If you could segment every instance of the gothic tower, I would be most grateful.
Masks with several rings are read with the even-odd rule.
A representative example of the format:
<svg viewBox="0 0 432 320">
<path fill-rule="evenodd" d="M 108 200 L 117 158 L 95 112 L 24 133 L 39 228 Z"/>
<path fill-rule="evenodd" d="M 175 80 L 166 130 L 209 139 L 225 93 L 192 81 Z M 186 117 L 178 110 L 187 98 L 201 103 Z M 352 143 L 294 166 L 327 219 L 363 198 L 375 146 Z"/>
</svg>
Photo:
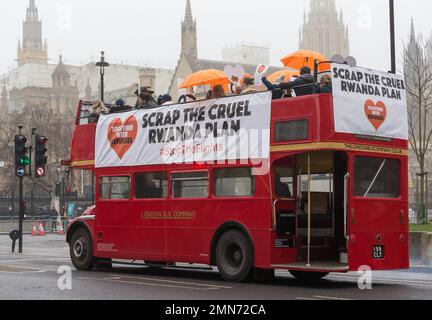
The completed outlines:
<svg viewBox="0 0 432 320">
<path fill-rule="evenodd" d="M 35 5 L 35 0 L 30 0 L 29 5 L 27 9 L 26 19 L 23 23 L 23 37 L 22 44 L 20 41 L 18 44 L 17 57 L 18 67 L 27 63 L 35 63 L 46 64 L 48 61 L 47 44 L 46 39 L 44 43 L 42 41 L 42 23 L 38 16 L 38 9 Z"/>
<path fill-rule="evenodd" d="M 197 60 L 198 55 L 197 52 L 197 30 L 196 21 L 193 17 L 192 12 L 190 0 L 187 0 L 186 6 L 185 17 L 182 23 L 182 42 L 181 53 L 186 55 L 190 59 L 193 61 Z"/>
<path fill-rule="evenodd" d="M 8 102 L 8 95 L 6 87 L 6 82 L 4 82 L 3 85 L 2 92 L 1 90 L 0 105 L 0 115 L 3 116 L 7 115 L 9 113 Z"/>
<path fill-rule="evenodd" d="M 85 99 L 90 100 L 92 99 L 92 89 L 90 84 L 90 80 L 88 77 L 87 82 L 85 90 Z"/>
<path fill-rule="evenodd" d="M 58 63 L 52 75 L 52 88 L 51 107 L 55 112 L 59 113 L 63 113 L 70 112 L 75 106 L 79 98 L 79 92 L 76 84 L 72 86 L 70 80 L 70 75 L 65 66 L 62 60 L 62 56 L 60 55 Z"/>
<path fill-rule="evenodd" d="M 310 0 L 310 11 L 308 15 L 304 14 L 304 23 L 300 30 L 300 41 L 299 45 L 301 49 L 316 51 L 321 53 L 329 59 L 336 54 L 342 55 L 344 57 L 349 56 L 349 36 L 348 27 L 345 25 L 342 11 L 338 14 L 336 7 L 335 0 Z"/>
</svg>

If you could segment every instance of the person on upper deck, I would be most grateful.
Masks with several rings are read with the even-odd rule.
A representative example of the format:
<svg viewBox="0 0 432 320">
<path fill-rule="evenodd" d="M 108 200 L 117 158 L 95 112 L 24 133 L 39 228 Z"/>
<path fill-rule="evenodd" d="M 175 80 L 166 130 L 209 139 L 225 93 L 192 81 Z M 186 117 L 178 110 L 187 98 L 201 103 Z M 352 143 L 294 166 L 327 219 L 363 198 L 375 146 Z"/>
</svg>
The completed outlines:
<svg viewBox="0 0 432 320">
<path fill-rule="evenodd" d="M 243 80 L 243 88 L 241 94 L 248 94 L 255 93 L 259 92 L 255 86 L 254 80 L 253 78 L 245 77 Z"/>
<path fill-rule="evenodd" d="M 168 94 L 166 94 L 160 97 L 160 105 L 168 105 L 172 104 L 172 97 Z"/>
<path fill-rule="evenodd" d="M 280 89 L 290 91 L 292 88 L 295 92 L 296 96 L 302 96 L 306 95 L 313 94 L 314 82 L 314 78 L 309 67 L 303 66 L 300 71 L 300 76 L 294 80 L 289 82 L 283 82 L 277 85 L 271 84 L 270 83 L 267 78 L 263 77 L 263 82 L 267 87 L 270 90 Z M 267 85 L 270 84 L 270 88 L 269 85 Z"/>
<path fill-rule="evenodd" d="M 332 93 L 332 80 L 330 75 L 326 74 L 322 76 L 321 80 L 321 84 L 319 90 L 320 93 Z"/>
<path fill-rule="evenodd" d="M 212 98 L 215 99 L 226 97 L 226 94 L 224 89 L 222 85 L 217 85 L 213 87 L 212 92 Z"/>
<path fill-rule="evenodd" d="M 139 93 L 137 90 L 135 93 L 138 97 L 138 99 L 135 108 L 138 109 L 154 108 L 157 104 L 153 96 L 154 92 L 148 87 L 141 87 Z"/>
</svg>

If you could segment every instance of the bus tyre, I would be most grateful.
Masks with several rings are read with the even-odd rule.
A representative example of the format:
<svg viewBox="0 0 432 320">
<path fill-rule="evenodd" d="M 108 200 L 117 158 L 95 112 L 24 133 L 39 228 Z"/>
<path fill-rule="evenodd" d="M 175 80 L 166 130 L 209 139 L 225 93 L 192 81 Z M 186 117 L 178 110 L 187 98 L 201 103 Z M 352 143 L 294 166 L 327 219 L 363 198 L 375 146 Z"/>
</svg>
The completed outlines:
<svg viewBox="0 0 432 320">
<path fill-rule="evenodd" d="M 313 281 L 317 281 L 327 276 L 330 273 L 318 272 L 314 272 L 294 271 L 289 271 L 293 277 L 294 276 L 297 280 L 308 282 Z"/>
<path fill-rule="evenodd" d="M 244 234 L 236 230 L 232 230 L 223 234 L 217 243 L 216 252 L 216 260 L 217 266 L 222 277 L 225 281 L 234 282 L 241 282 L 247 279 L 253 271 L 253 249 L 251 243 Z"/>
<path fill-rule="evenodd" d="M 72 236 L 70 243 L 70 253 L 71 259 L 73 264 L 76 269 L 84 271 L 88 271 L 92 270 L 94 266 L 94 262 L 92 246 L 92 241 L 90 236 L 86 230 L 80 228 L 75 231 Z"/>
</svg>

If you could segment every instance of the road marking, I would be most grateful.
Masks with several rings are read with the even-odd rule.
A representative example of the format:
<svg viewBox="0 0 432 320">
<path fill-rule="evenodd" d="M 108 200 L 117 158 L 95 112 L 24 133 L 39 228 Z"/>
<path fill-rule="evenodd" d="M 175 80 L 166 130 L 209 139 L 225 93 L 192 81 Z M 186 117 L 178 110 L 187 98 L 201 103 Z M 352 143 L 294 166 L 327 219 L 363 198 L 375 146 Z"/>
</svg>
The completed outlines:
<svg viewBox="0 0 432 320">
<path fill-rule="evenodd" d="M 405 280 L 390 278 L 389 279 L 383 278 L 374 278 L 373 281 L 379 283 L 386 283 L 407 284 L 418 284 L 426 286 L 430 286 L 432 285 L 432 281 L 424 280 Z M 336 276 L 332 275 L 327 278 L 330 280 L 347 280 L 358 281 L 359 277 L 341 276 Z"/>
<path fill-rule="evenodd" d="M 111 279 L 113 278 L 107 278 L 103 279 L 95 278 L 80 277 L 77 279 L 86 280 L 90 280 L 103 282 L 104 281 L 117 283 L 130 284 L 134 284 L 147 286 L 162 287 L 174 288 L 191 290 L 204 291 L 208 291 L 217 289 L 219 288 L 203 288 L 191 287 L 175 285 L 163 284 L 150 283 L 134 281 L 116 280 Z"/>
<path fill-rule="evenodd" d="M 197 286 L 210 287 L 218 289 L 232 289 L 232 287 L 215 285 L 207 284 L 194 283 L 190 282 L 175 281 L 171 280 L 167 280 L 152 278 L 141 277 L 131 276 L 126 276 L 120 275 L 121 276 L 119 277 L 126 278 L 135 279 L 149 281 L 155 281 L 167 283 L 180 284 L 190 285 Z M 120 276 L 118 275 L 113 275 L 115 274 L 111 275 L 115 277 Z"/>
<path fill-rule="evenodd" d="M 329 300 L 335 300 L 346 301 L 350 301 L 353 299 L 341 298 L 337 297 L 321 296 L 312 296 L 315 298 Z"/>
<path fill-rule="evenodd" d="M 46 272 L 46 271 L 39 268 L 27 267 L 12 265 L 0 265 L 0 273 L 13 274 L 25 274 L 38 273 L 42 273 Z"/>
<path fill-rule="evenodd" d="M 4 263 L 13 263 L 22 262 L 47 261 L 51 261 L 66 260 L 70 260 L 70 258 L 35 258 L 33 259 L 28 259 L 10 260 L 0 260 L 0 265 Z"/>
</svg>

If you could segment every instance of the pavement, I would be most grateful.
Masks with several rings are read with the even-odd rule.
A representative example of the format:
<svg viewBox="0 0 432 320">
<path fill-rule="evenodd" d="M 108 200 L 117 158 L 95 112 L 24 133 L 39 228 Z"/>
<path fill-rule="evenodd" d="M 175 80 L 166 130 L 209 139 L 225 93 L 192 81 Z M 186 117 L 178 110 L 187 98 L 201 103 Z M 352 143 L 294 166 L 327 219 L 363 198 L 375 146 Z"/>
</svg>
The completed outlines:
<svg viewBox="0 0 432 320">
<path fill-rule="evenodd" d="M 237 284 L 224 282 L 216 270 L 190 270 L 164 269 L 157 271 L 141 266 L 127 266 L 115 264 L 112 270 L 85 272 L 74 270 L 69 259 L 68 247 L 64 236 L 50 235 L 44 237 L 24 236 L 24 254 L 12 254 L 10 241 L 7 236 L 0 236 L 0 300 L 91 300 L 95 299 L 112 300 L 248 300 L 256 301 L 275 300 L 424 300 L 432 300 L 432 268 L 415 264 L 411 270 L 400 271 L 372 272 L 372 290 L 360 290 L 358 286 L 359 273 L 340 274 L 331 274 L 323 280 L 315 283 L 301 283 L 284 271 L 277 271 L 275 281 L 265 283 L 253 282 Z M 62 275 L 57 272 L 63 266 L 72 268 L 71 289 L 60 290 L 58 285 L 59 279 Z M 60 281 L 63 285 L 68 282 Z"/>
</svg>

